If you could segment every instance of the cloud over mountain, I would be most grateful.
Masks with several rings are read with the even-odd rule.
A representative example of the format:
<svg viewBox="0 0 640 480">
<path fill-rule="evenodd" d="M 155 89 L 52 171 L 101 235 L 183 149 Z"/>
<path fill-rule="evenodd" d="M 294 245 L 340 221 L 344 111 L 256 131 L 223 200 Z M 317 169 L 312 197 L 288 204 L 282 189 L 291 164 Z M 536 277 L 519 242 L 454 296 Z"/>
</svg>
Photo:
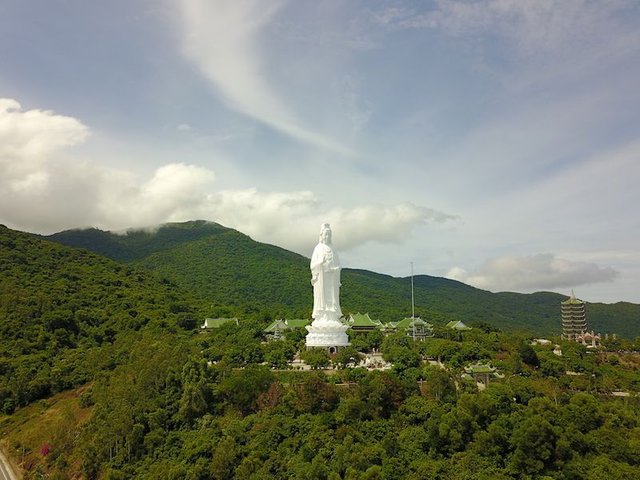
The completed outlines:
<svg viewBox="0 0 640 480">
<path fill-rule="evenodd" d="M 182 163 L 170 163 L 158 167 L 150 178 L 142 180 L 129 171 L 105 167 L 89 160 L 75 158 L 63 148 L 83 143 L 90 130 L 77 119 L 40 110 L 22 110 L 16 100 L 2 99 L 0 105 L 0 163 L 6 173 L 0 180 L 3 201 L 0 205 L 0 218 L 18 228 L 38 232 L 50 232 L 67 228 L 91 226 L 114 230 L 155 225 L 166 222 L 199 219 L 212 220 L 249 234 L 258 240 L 277 244 L 304 253 L 315 241 L 313 234 L 322 222 L 328 221 L 340 229 L 340 244 L 343 249 L 353 248 L 370 241 L 400 242 L 407 237 L 415 226 L 430 221 L 441 222 L 454 218 L 426 207 L 405 203 L 397 205 L 362 205 L 346 208 L 325 205 L 310 191 L 266 192 L 255 189 L 216 190 L 216 175 L 210 168 Z"/>
<path fill-rule="evenodd" d="M 477 287 L 493 291 L 516 291 L 525 290 L 529 291 L 572 287 L 595 283 L 612 281 L 618 276 L 618 272 L 610 267 L 601 267 L 594 263 L 580 262 L 559 258 L 552 254 L 538 254 L 527 256 L 502 256 L 488 260 L 477 268 L 469 272 L 456 266 L 445 276 Z"/>
</svg>

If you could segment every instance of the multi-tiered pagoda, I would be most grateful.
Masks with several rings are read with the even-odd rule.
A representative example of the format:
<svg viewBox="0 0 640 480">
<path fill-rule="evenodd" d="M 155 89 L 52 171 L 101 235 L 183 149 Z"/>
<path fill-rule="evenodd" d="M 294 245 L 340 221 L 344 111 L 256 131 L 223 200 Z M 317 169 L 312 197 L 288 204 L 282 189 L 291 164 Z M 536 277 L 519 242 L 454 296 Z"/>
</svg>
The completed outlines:
<svg viewBox="0 0 640 480">
<path fill-rule="evenodd" d="M 585 309 L 585 302 L 578 300 L 572 290 L 571 297 L 561 303 L 561 309 L 563 332 L 562 339 L 578 341 L 582 337 L 587 330 L 586 314 Z"/>
</svg>

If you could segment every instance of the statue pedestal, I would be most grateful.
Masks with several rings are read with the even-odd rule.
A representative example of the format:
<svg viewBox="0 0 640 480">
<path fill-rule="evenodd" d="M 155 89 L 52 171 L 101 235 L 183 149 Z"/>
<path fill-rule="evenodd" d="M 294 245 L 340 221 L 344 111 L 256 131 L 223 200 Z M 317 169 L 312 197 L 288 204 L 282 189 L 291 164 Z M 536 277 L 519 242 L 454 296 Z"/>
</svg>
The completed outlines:
<svg viewBox="0 0 640 480">
<path fill-rule="evenodd" d="M 316 347 L 329 349 L 329 353 L 335 353 L 340 347 L 344 347 L 350 345 L 346 331 L 349 327 L 340 322 L 336 312 L 323 312 L 318 318 L 314 319 L 311 325 L 305 327 L 309 333 L 306 335 L 306 344 L 307 348 L 312 348 Z"/>
</svg>

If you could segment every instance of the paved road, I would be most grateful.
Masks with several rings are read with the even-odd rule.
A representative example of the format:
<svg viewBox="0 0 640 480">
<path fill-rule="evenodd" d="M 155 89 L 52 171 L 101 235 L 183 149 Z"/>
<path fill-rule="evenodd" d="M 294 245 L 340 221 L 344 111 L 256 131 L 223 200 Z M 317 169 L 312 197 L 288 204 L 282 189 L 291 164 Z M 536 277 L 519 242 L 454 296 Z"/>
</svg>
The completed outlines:
<svg viewBox="0 0 640 480">
<path fill-rule="evenodd" d="M 3 453 L 0 450 L 0 480 L 17 480 L 17 476 L 14 473 L 9 463 Z"/>
</svg>

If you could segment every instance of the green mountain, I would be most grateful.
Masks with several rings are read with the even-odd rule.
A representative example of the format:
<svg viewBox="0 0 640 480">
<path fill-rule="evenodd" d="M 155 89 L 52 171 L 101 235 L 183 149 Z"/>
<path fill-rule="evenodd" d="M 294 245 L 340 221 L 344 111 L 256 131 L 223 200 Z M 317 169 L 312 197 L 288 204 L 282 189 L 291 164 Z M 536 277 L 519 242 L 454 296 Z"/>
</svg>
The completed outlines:
<svg viewBox="0 0 640 480">
<path fill-rule="evenodd" d="M 142 331 L 152 329 L 157 332 L 173 333 L 193 329 L 196 320 L 203 314 L 201 301 L 167 279 L 159 279 L 153 274 L 135 265 L 124 264 L 93 253 L 44 240 L 35 235 L 19 232 L 0 226 L 0 411 L 10 412 L 15 408 L 89 381 L 97 374 L 111 369 L 126 359 L 130 345 Z"/>
<path fill-rule="evenodd" d="M 200 221 L 191 221 L 191 222 L 167 224 L 157 228 L 128 230 L 122 233 L 106 232 L 95 228 L 66 230 L 43 238 L 45 238 L 69 246 L 86 249 L 115 260 L 124 261 L 130 261 L 142 258 L 154 252 L 166 250 L 179 245 L 211 236 L 235 231 L 212 222 Z"/>
<path fill-rule="evenodd" d="M 244 234 L 214 223 L 196 221 L 164 225 L 152 231 L 134 231 L 118 234 L 92 229 L 67 231 L 51 235 L 48 239 L 71 246 L 86 248 L 116 260 L 128 262 L 151 270 L 216 306 L 234 305 L 249 311 L 263 310 L 274 316 L 309 317 L 311 308 L 311 292 L 307 258 L 275 246 L 256 242 Z M 416 314 L 439 325 L 455 318 L 466 322 L 483 321 L 505 330 L 529 330 L 541 335 L 560 334 L 560 302 L 566 298 L 560 294 L 545 292 L 529 294 L 487 292 L 449 279 L 420 275 L 414 278 Z M 399 320 L 411 313 L 410 278 L 396 278 L 364 270 L 344 269 L 343 274 L 342 304 L 345 312 L 367 312 L 384 321 Z M 589 326 L 596 331 L 613 333 L 630 338 L 640 335 L 640 305 L 621 302 L 613 305 L 596 303 L 587 305 Z"/>
<path fill-rule="evenodd" d="M 196 335 L 194 319 L 211 312 L 211 299 L 234 299 L 245 311 L 259 307 L 310 310 L 307 259 L 284 250 L 255 242 L 240 233 L 212 225 L 191 223 L 167 226 L 134 239 L 91 230 L 88 235 L 101 239 L 101 248 L 125 254 L 128 264 L 0 226 L 0 448 L 24 469 L 24 478 L 150 479 L 165 478 L 471 478 L 481 470 L 487 478 L 639 478 L 639 354 L 603 351 L 591 356 L 581 344 L 560 341 L 564 356 L 556 357 L 549 346 L 529 345 L 526 336 L 475 329 L 463 336 L 442 335 L 427 342 L 413 342 L 402 333 L 385 337 L 379 348 L 395 365 L 388 371 L 342 368 L 326 373 L 282 369 L 297 351 L 296 339 L 264 343 L 261 335 L 265 322 L 259 310 L 244 316 L 242 323 Z M 493 294 L 444 279 L 422 276 L 415 279 L 423 316 L 441 321 L 464 314 L 515 328 L 530 321 L 537 330 L 543 325 L 545 308 L 555 318 L 560 295 Z M 344 275 L 346 308 L 379 309 L 381 315 L 404 315 L 409 303 L 409 280 L 349 269 Z M 478 392 L 475 379 L 460 375 L 471 362 L 491 362 L 504 379 L 485 376 L 486 387 Z M 304 357 L 318 366 L 330 362 L 326 353 L 310 351 Z M 345 348 L 333 361 L 348 366 L 358 354 Z M 439 357 L 445 369 L 423 363 L 422 356 Z M 605 313 L 615 318 L 619 311 L 604 306 Z M 632 313 L 638 305 L 622 305 Z M 625 392 L 629 397 L 620 398 L 612 392 Z M 274 287 L 273 277 L 285 278 Z"/>
</svg>

